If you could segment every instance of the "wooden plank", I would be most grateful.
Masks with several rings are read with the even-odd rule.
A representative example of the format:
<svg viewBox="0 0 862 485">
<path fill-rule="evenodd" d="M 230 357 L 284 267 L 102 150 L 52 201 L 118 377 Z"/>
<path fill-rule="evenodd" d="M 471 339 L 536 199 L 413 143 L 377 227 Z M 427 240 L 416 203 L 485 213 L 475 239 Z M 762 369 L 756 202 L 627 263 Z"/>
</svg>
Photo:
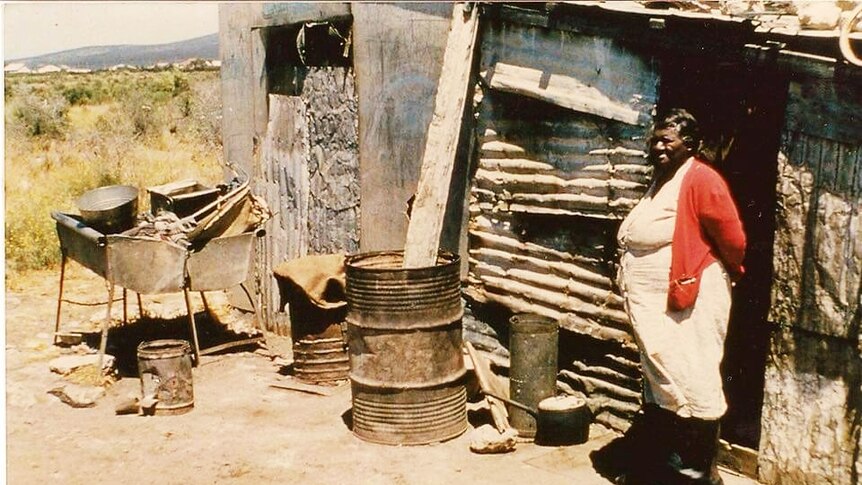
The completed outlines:
<svg viewBox="0 0 862 485">
<path fill-rule="evenodd" d="M 724 440 L 720 440 L 717 455 L 717 462 L 721 465 L 751 478 L 758 478 L 757 469 L 758 451 L 745 447 L 729 443 Z"/>
<path fill-rule="evenodd" d="M 219 16 L 221 75 L 223 111 L 223 125 L 222 129 L 225 160 L 234 162 L 246 169 L 250 168 L 253 148 L 253 132 L 254 120 L 252 103 L 247 98 L 252 81 L 251 19 L 253 15 L 251 4 L 243 3 L 219 4 Z"/>
<path fill-rule="evenodd" d="M 254 149 L 258 148 L 258 144 L 265 134 L 269 117 L 268 110 L 268 102 L 269 84 L 266 66 L 267 29 L 253 29 L 250 34 L 252 65 L 252 101 L 252 110 L 254 122 Z"/>
<path fill-rule="evenodd" d="M 454 165 L 464 111 L 469 93 L 478 27 L 479 9 L 460 2 L 453 7 L 453 16 L 436 97 L 434 114 L 429 127 L 418 188 L 405 244 L 404 267 L 409 268 L 433 266 L 436 261 L 446 202 L 449 194 L 448 189 Z"/>
<path fill-rule="evenodd" d="M 272 2 L 259 4 L 260 12 L 259 17 L 255 18 L 256 26 L 284 26 L 303 22 L 330 21 L 348 19 L 351 14 L 350 2 L 342 2 L 328 1 L 326 2 Z"/>
<path fill-rule="evenodd" d="M 464 345 L 473 364 L 474 371 L 476 375 L 480 388 L 485 395 L 495 426 L 501 434 L 511 427 L 508 421 L 508 413 L 504 404 L 501 400 L 492 396 L 491 394 L 499 396 L 508 397 L 507 389 L 498 382 L 495 375 L 491 371 L 490 367 L 487 361 L 481 358 L 471 342 L 467 341 Z"/>
<path fill-rule="evenodd" d="M 494 66 L 481 75 L 492 89 L 526 96 L 579 112 L 595 115 L 633 125 L 637 125 L 640 116 L 639 112 L 621 103 L 613 101 L 597 89 L 569 76 L 541 71 L 536 69 L 497 62 Z"/>
<path fill-rule="evenodd" d="M 283 380 L 276 383 L 270 383 L 269 386 L 273 388 L 296 391 L 304 393 L 318 395 L 327 397 L 333 395 L 333 391 L 331 389 L 320 386 L 311 385 L 296 381 L 287 381 Z"/>
</svg>

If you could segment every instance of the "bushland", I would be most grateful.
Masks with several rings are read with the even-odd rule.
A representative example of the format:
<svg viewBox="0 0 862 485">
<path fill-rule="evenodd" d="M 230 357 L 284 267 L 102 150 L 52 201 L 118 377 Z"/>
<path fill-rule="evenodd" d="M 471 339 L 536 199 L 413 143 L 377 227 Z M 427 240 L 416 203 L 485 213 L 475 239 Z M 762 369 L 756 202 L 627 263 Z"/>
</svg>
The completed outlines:
<svg viewBox="0 0 862 485">
<path fill-rule="evenodd" d="M 147 210 L 149 203 L 145 188 L 190 177 L 210 186 L 220 182 L 223 172 L 219 71 L 189 71 L 167 70 L 157 72 L 133 71 L 13 75 L 5 77 L 5 247 L 7 284 L 22 272 L 55 267 L 59 262 L 60 252 L 51 210 L 76 213 L 75 199 L 89 189 L 112 184 L 129 184 L 141 188 L 140 210 Z"/>
</svg>

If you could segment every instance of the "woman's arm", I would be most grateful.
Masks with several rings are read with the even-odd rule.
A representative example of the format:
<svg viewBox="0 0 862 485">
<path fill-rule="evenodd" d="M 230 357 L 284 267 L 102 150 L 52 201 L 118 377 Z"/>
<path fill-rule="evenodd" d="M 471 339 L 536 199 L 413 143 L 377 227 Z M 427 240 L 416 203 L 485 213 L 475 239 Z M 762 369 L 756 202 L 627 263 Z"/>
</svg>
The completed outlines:
<svg viewBox="0 0 862 485">
<path fill-rule="evenodd" d="M 738 280 L 744 273 L 743 261 L 746 247 L 746 237 L 738 211 L 726 182 L 716 171 L 710 169 L 704 171 L 703 180 L 696 186 L 695 193 L 696 205 L 695 209 L 702 228 L 717 256 L 722 262 L 734 281 Z"/>
</svg>

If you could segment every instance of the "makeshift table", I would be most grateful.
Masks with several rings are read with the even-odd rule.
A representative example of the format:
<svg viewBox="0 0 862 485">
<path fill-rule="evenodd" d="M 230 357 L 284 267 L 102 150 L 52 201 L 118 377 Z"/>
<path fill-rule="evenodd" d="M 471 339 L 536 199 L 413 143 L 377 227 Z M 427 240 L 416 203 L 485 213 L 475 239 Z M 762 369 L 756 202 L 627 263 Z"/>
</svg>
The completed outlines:
<svg viewBox="0 0 862 485">
<path fill-rule="evenodd" d="M 71 258 L 105 279 L 108 291 L 107 314 L 101 330 L 99 353 L 101 362 L 105 353 L 115 287 L 123 288 L 124 321 L 126 317 L 126 291 L 131 290 L 138 294 L 139 312 L 142 294 L 159 294 L 183 292 L 185 300 L 196 365 L 201 355 L 189 291 L 201 292 L 223 290 L 242 284 L 247 278 L 251 264 L 254 232 L 211 239 L 198 249 L 190 250 L 168 241 L 119 235 L 105 235 L 86 225 L 76 216 L 54 211 L 52 217 L 56 223 L 61 252 L 60 280 L 55 333 L 59 332 L 66 260 Z"/>
</svg>

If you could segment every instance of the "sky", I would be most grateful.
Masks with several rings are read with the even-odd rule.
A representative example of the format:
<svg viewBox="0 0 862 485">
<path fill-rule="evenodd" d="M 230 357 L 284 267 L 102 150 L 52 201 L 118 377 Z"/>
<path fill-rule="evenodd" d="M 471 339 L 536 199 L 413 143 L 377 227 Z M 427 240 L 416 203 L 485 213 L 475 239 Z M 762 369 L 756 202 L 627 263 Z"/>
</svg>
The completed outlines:
<svg viewBox="0 0 862 485">
<path fill-rule="evenodd" d="M 130 44 L 142 45 L 166 43 L 208 35 L 218 31 L 218 4 L 213 2 L 100 2 L 2 2 L 3 50 L 3 60 L 15 59 L 51 53 L 88 46 Z"/>
</svg>

